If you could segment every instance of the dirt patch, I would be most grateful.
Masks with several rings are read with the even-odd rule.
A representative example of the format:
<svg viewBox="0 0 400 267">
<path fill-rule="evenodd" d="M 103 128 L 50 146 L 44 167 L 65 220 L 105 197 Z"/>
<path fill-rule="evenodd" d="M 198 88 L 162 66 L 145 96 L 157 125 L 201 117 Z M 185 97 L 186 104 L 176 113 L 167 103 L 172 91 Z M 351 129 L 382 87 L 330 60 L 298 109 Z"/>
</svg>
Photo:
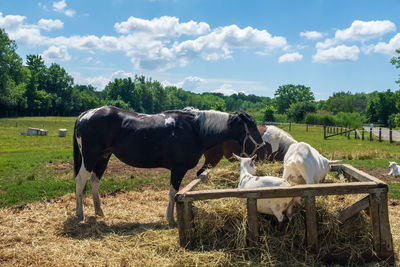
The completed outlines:
<svg viewBox="0 0 400 267">
<path fill-rule="evenodd" d="M 398 178 L 394 176 L 387 176 L 387 174 L 389 171 L 389 169 L 387 168 L 380 168 L 372 169 L 362 168 L 358 168 L 361 170 L 389 184 L 395 184 L 400 183 L 400 178 Z"/>
</svg>

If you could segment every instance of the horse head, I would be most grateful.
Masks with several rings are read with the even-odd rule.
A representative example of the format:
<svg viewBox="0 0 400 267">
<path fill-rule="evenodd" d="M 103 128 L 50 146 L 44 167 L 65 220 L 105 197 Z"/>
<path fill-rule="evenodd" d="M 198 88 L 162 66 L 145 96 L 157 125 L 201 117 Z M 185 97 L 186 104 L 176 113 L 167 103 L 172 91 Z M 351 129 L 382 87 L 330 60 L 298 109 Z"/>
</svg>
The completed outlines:
<svg viewBox="0 0 400 267">
<path fill-rule="evenodd" d="M 242 112 L 243 113 L 236 114 L 238 122 L 237 122 L 240 134 L 239 142 L 242 147 L 241 156 L 251 157 L 256 153 L 259 159 L 264 159 L 267 150 L 266 143 L 263 142 L 261 135 L 258 129 L 255 121 L 248 113 Z"/>
</svg>

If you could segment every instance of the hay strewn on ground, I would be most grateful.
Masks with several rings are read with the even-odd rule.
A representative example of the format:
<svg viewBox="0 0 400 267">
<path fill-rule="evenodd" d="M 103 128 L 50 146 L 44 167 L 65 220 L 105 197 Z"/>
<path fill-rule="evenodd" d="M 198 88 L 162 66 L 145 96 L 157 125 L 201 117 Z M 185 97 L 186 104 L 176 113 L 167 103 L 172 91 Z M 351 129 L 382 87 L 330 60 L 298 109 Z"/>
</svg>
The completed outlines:
<svg viewBox="0 0 400 267">
<path fill-rule="evenodd" d="M 337 208 L 341 208 L 355 201 L 349 197 L 333 196 L 326 199 L 318 197 L 317 202 L 321 251 L 317 257 L 306 252 L 304 245 L 304 213 L 301 206 L 296 209 L 293 221 L 282 230 L 278 230 L 273 216 L 259 215 L 261 230 L 261 242 L 257 250 L 245 246 L 246 224 L 246 214 L 245 203 L 239 199 L 226 199 L 197 202 L 195 221 L 197 240 L 192 249 L 184 249 L 179 246 L 177 229 L 168 227 L 165 217 L 165 211 L 168 200 L 168 190 L 158 191 L 147 190 L 142 192 L 119 192 L 102 197 L 105 218 L 94 217 L 93 203 L 90 195 L 86 196 L 84 204 L 86 218 L 85 222 L 77 222 L 74 215 L 75 209 L 75 197 L 71 194 L 45 202 L 29 204 L 18 208 L 0 209 L 0 266 L 58 266 L 75 265 L 98 266 L 224 266 L 262 265 L 283 266 L 321 266 L 328 251 L 336 253 L 349 252 L 352 259 L 356 259 L 364 250 L 370 249 L 369 220 L 366 215 L 357 216 L 349 226 L 360 226 L 353 228 L 340 226 L 336 220 Z M 211 176 L 208 183 L 200 187 L 236 187 L 238 180 L 238 165 L 232 165 L 213 170 L 212 175 L 218 174 L 222 179 L 215 179 Z M 400 240 L 400 213 L 397 206 L 390 205 L 389 210 L 396 255 L 398 255 Z M 282 172 L 281 164 L 275 163 L 265 168 L 272 174 Z M 348 261 L 360 265 L 360 261 Z M 263 172 L 263 167 L 259 167 L 259 171 Z"/>
</svg>

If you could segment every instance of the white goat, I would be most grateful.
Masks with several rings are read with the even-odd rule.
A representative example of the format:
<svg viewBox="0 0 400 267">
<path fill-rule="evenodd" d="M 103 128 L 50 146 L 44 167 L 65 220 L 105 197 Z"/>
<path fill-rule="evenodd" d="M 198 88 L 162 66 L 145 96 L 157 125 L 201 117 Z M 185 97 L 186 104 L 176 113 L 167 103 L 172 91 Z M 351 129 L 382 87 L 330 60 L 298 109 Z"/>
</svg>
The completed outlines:
<svg viewBox="0 0 400 267">
<path fill-rule="evenodd" d="M 269 125 L 267 127 L 266 125 L 266 130 L 262 136 L 262 140 L 270 144 L 272 149 L 271 155 L 269 155 L 271 160 L 274 160 L 283 161 L 284 157 L 288 150 L 291 145 L 297 143 L 297 142 L 290 134 L 279 128 L 275 126 Z"/>
<path fill-rule="evenodd" d="M 240 161 L 240 180 L 238 188 L 253 188 L 268 187 L 287 186 L 291 186 L 287 181 L 281 178 L 276 177 L 272 176 L 254 176 L 256 171 L 254 163 L 256 156 L 255 154 L 252 158 L 243 158 L 233 154 L 235 158 Z M 299 198 L 288 197 L 284 198 L 279 198 L 257 199 L 257 211 L 264 214 L 270 214 L 275 216 L 278 220 L 281 227 L 284 217 L 284 212 L 286 212 L 286 216 L 288 217 L 289 221 L 292 219 L 292 211 L 293 205 L 297 202 Z"/>
<path fill-rule="evenodd" d="M 386 175 L 399 176 L 400 176 L 400 169 L 399 165 L 395 162 L 389 162 L 389 168 L 390 170 L 388 174 Z"/>
<path fill-rule="evenodd" d="M 318 183 L 323 182 L 326 176 L 330 169 L 330 164 L 337 163 L 341 160 L 331 161 L 323 156 L 315 149 L 308 144 L 303 142 L 291 144 L 284 158 L 284 164 L 283 179 L 295 181 L 299 183 L 314 184 Z"/>
</svg>

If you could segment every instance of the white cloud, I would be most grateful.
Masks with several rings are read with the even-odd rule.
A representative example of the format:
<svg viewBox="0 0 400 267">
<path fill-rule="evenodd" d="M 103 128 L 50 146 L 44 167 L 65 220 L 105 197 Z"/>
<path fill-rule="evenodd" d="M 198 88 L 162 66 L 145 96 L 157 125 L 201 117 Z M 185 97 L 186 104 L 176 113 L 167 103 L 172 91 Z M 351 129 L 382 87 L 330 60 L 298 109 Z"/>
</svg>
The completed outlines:
<svg viewBox="0 0 400 267">
<path fill-rule="evenodd" d="M 165 37 L 169 38 L 173 37 L 177 37 L 181 35 L 200 35 L 205 34 L 210 31 L 210 27 L 207 23 L 201 22 L 199 23 L 191 20 L 190 22 L 180 23 L 178 18 L 175 17 L 163 16 L 159 18 L 154 18 L 151 20 L 147 20 L 134 17 L 130 16 L 126 22 L 115 23 L 114 27 L 117 32 L 122 34 L 137 33 L 143 33 L 150 34 L 154 37 Z"/>
<path fill-rule="evenodd" d="M 392 37 L 388 43 L 382 42 L 380 42 L 374 46 L 373 50 L 375 51 L 373 52 L 377 52 L 393 56 L 396 54 L 396 49 L 400 49 L 400 33 L 397 33 L 393 38 Z"/>
<path fill-rule="evenodd" d="M 70 9 L 66 9 L 67 6 L 66 1 L 67 0 L 62 0 L 58 2 L 53 2 L 53 10 L 57 12 L 65 14 L 66 16 L 73 17 L 75 14 L 76 13 L 75 10 Z"/>
<path fill-rule="evenodd" d="M 327 38 L 325 41 L 316 43 L 316 48 L 322 50 L 329 48 L 344 42 L 352 42 L 356 41 L 363 42 L 373 39 L 378 38 L 389 32 L 395 31 L 396 27 L 394 23 L 388 20 L 364 21 L 359 20 L 355 20 L 348 28 L 341 30 L 336 30 L 334 38 Z M 368 52 L 371 50 L 366 46 L 362 49 Z"/>
<path fill-rule="evenodd" d="M 322 33 L 315 31 L 304 31 L 306 32 L 301 32 L 300 35 L 302 37 L 306 37 L 304 38 L 309 39 L 313 40 L 321 38 L 323 36 Z"/>
<path fill-rule="evenodd" d="M 63 61 L 67 61 L 71 59 L 70 55 L 69 55 L 66 47 L 64 46 L 59 46 L 61 47 L 55 46 L 50 46 L 48 49 L 43 52 L 43 56 L 46 61 L 53 61 L 58 60 Z"/>
<path fill-rule="evenodd" d="M 232 85 L 230 84 L 224 84 L 219 88 L 214 90 L 211 92 L 217 93 L 221 93 L 227 96 L 229 96 L 233 94 L 244 93 L 246 95 L 248 94 L 244 91 L 240 91 L 234 90 Z"/>
<path fill-rule="evenodd" d="M 358 54 L 360 53 L 360 49 L 358 47 L 354 45 L 350 47 L 348 46 L 343 45 L 339 45 L 339 46 L 323 50 L 324 49 L 318 49 L 316 54 L 313 57 L 313 61 L 319 63 L 335 63 L 349 61 L 356 61 L 358 58 Z"/>
<path fill-rule="evenodd" d="M 323 42 L 319 42 L 316 44 L 316 48 L 319 49 L 326 49 L 335 45 L 338 42 L 334 39 L 332 38 L 328 38 Z"/>
<path fill-rule="evenodd" d="M 396 27 L 394 23 L 388 20 L 364 21 L 358 20 L 354 20 L 350 27 L 343 30 L 337 30 L 335 34 L 335 39 L 339 41 L 364 41 L 380 37 L 389 32 L 395 31 Z"/>
<path fill-rule="evenodd" d="M 178 88 L 181 88 L 188 91 L 194 91 L 198 89 L 200 85 L 201 85 L 207 82 L 205 79 L 195 76 L 188 76 L 183 79 L 183 81 L 177 82 L 175 83 L 167 81 L 166 80 L 162 82 L 161 83 L 163 87 L 172 86 L 174 86 Z"/>
<path fill-rule="evenodd" d="M 303 55 L 297 52 L 293 52 L 295 53 L 289 53 L 285 54 L 280 57 L 279 58 L 279 63 L 289 62 L 293 62 L 302 60 L 303 56 Z"/>
<path fill-rule="evenodd" d="M 39 20 L 38 25 L 39 28 L 49 31 L 53 29 L 59 29 L 63 27 L 63 22 L 57 19 L 56 20 L 48 19 L 43 19 L 43 18 Z"/>
</svg>

